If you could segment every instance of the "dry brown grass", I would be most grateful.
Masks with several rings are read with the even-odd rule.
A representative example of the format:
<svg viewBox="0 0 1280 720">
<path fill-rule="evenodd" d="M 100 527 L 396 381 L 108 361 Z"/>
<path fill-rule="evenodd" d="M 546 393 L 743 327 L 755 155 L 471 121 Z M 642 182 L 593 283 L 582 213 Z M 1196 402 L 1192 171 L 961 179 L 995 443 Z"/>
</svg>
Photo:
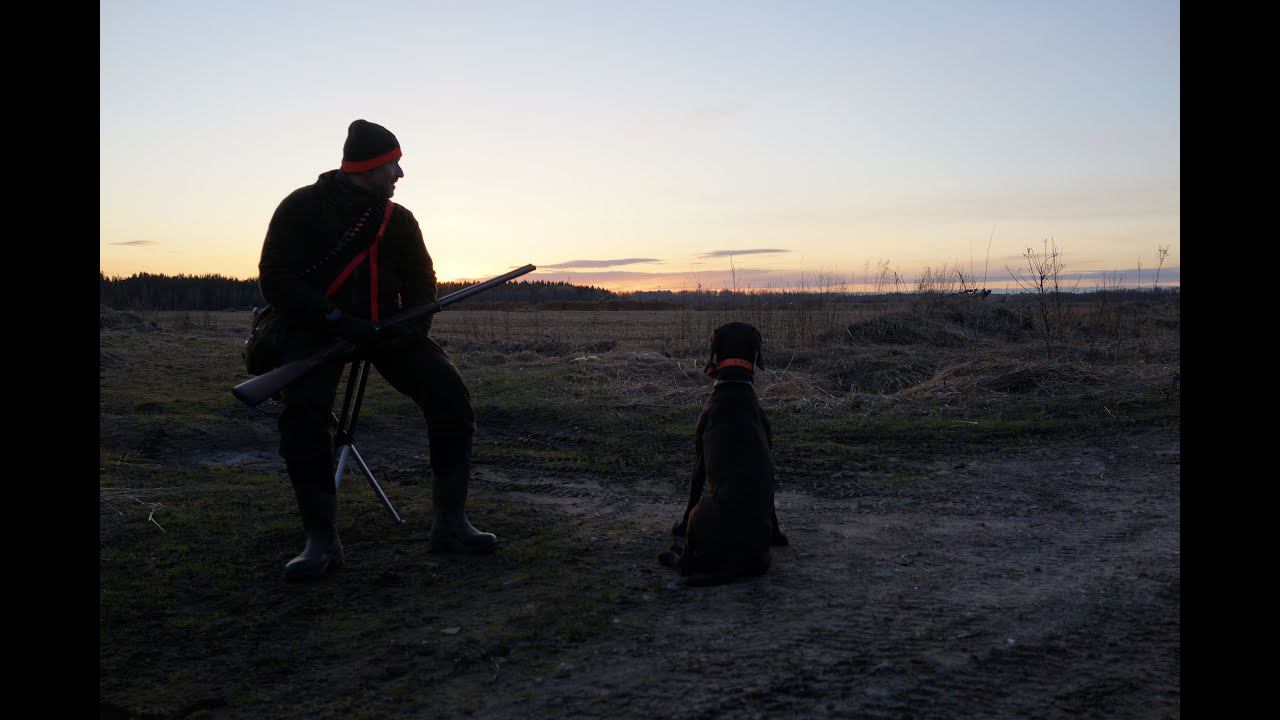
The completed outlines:
<svg viewBox="0 0 1280 720">
<path fill-rule="evenodd" d="M 1078 394 L 1107 383 L 1113 373 L 1078 362 L 1047 362 L 1042 360 L 999 357 L 988 357 L 946 366 L 930 379 L 903 390 L 899 395 L 907 397 L 947 399 L 965 393 L 982 392 L 1050 395 Z"/>
<path fill-rule="evenodd" d="M 767 295 L 745 295 L 737 309 L 656 311 L 459 310 L 440 313 L 434 318 L 433 336 L 470 367 L 499 369 L 576 367 L 577 376 L 622 398 L 626 406 L 656 407 L 682 403 L 705 390 L 708 381 L 701 368 L 713 328 L 731 320 L 751 321 L 764 334 L 766 369 L 757 375 L 757 386 L 764 400 L 825 408 L 878 406 L 882 399 L 901 404 L 921 404 L 1013 396 L 1045 399 L 1090 395 L 1107 389 L 1164 388 L 1178 372 L 1180 345 L 1180 300 L 1175 293 L 1104 293 L 1078 298 L 1063 309 L 1062 340 L 1052 362 L 1045 359 L 1033 304 L 1017 297 L 977 297 L 926 292 L 900 296 L 882 303 L 840 305 L 831 298 L 802 306 L 770 302 Z M 99 319 L 102 331 L 133 330 L 224 335 L 230 341 L 241 340 L 250 320 L 247 312 L 179 313 L 129 313 L 103 308 Z M 100 363 L 106 369 L 124 361 L 105 350 Z"/>
<path fill-rule="evenodd" d="M 768 303 L 765 296 L 746 297 L 738 309 L 659 311 L 474 311 L 443 313 L 436 317 L 434 334 L 451 350 L 476 358 L 555 358 L 589 368 L 592 378 L 624 387 L 632 405 L 659 406 L 706 390 L 702 368 L 708 338 L 716 326 L 734 319 L 753 323 L 764 334 L 766 369 L 757 375 L 757 389 L 768 402 L 827 409 L 876 406 L 884 399 L 900 404 L 946 403 L 958 399 L 997 405 L 1002 397 L 1037 398 L 1042 401 L 1119 392 L 1157 391 L 1167 386 L 1178 370 L 1180 318 L 1176 294 L 1152 295 L 1148 301 L 1101 305 L 1107 300 L 1083 296 L 1063 306 L 1060 338 L 1052 360 L 1046 360 L 1033 299 L 917 293 L 879 304 L 790 306 Z"/>
</svg>

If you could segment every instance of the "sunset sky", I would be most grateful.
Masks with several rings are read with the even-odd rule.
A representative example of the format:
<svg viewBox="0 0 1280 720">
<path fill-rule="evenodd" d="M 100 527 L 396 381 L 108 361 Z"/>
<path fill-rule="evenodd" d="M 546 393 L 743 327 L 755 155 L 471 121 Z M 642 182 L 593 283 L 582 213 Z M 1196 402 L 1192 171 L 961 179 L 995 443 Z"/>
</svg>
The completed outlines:
<svg viewBox="0 0 1280 720">
<path fill-rule="evenodd" d="M 1052 237 L 1084 290 L 1109 271 L 1150 286 L 1160 246 L 1170 246 L 1160 283 L 1180 283 L 1180 10 L 1177 2 L 704 2 L 558 2 L 128 2 L 105 0 L 100 4 L 100 268 L 109 276 L 146 272 L 254 276 L 268 219 L 283 196 L 339 165 L 347 124 L 362 117 L 395 132 L 405 153 L 395 199 L 418 217 L 441 280 L 485 278 L 529 262 L 540 266 L 534 277 L 621 289 L 766 288 L 792 288 L 832 280 L 857 285 L 884 260 L 912 280 L 924 266 L 959 266 L 999 288 L 1025 249 Z"/>
</svg>

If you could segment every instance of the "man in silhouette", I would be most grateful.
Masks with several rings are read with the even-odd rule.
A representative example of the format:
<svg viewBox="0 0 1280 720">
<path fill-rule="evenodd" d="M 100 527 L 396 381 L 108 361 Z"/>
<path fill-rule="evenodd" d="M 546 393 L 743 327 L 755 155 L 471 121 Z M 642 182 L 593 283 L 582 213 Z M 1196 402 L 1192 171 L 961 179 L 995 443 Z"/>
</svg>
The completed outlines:
<svg viewBox="0 0 1280 720">
<path fill-rule="evenodd" d="M 269 224 L 259 264 L 259 282 L 263 296 L 279 313 L 292 349 L 284 361 L 304 358 L 339 337 L 351 343 L 395 389 L 414 400 L 425 416 L 430 452 L 433 512 L 430 539 L 432 552 L 487 553 L 495 550 L 496 536 L 474 529 L 465 514 L 474 421 L 470 395 L 462 377 L 441 347 L 428 336 L 431 315 L 408 324 L 379 327 L 379 322 L 406 307 L 430 303 L 437 298 L 436 276 L 418 224 L 411 212 L 390 200 L 403 173 L 399 162 L 402 154 L 397 138 L 383 126 L 360 119 L 349 124 L 340 168 L 322 173 L 314 184 L 295 190 L 279 204 Z M 343 564 L 343 549 L 336 529 L 337 507 L 332 409 L 344 359 L 322 364 L 281 392 L 284 408 L 279 418 L 280 446 L 297 499 L 306 535 L 305 548 L 284 568 L 287 581 L 304 581 L 318 578 Z"/>
</svg>

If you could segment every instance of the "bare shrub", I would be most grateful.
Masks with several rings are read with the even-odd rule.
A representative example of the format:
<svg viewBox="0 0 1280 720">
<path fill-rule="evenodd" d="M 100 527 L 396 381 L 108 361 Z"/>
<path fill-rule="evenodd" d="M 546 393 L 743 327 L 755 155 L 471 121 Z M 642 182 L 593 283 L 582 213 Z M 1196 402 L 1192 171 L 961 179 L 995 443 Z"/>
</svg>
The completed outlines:
<svg viewBox="0 0 1280 720">
<path fill-rule="evenodd" d="M 1062 251 L 1051 238 L 1043 241 L 1042 251 L 1038 252 L 1029 246 L 1023 254 L 1027 269 L 1014 269 L 1006 266 L 1007 271 L 1023 291 L 1032 294 L 1039 315 L 1046 351 L 1046 358 L 1052 360 L 1054 353 L 1054 340 L 1062 341 L 1064 332 L 1062 293 L 1060 285 L 1060 276 L 1065 266 L 1062 262 Z"/>
<path fill-rule="evenodd" d="M 958 280 L 963 280 L 962 271 L 958 268 L 951 268 L 945 263 L 935 270 L 929 266 L 925 266 L 917 278 L 915 291 L 919 294 L 950 294 L 957 291 Z"/>
<path fill-rule="evenodd" d="M 1158 262 L 1153 281 L 1153 290 L 1158 289 L 1158 283 L 1160 272 L 1169 252 L 1170 246 L 1166 244 L 1157 248 L 1158 258 Z"/>
<path fill-rule="evenodd" d="M 897 293 L 901 292 L 905 279 L 899 272 L 896 266 L 892 265 L 891 260 L 884 259 L 875 261 L 873 274 L 872 267 L 872 261 L 867 261 L 865 267 L 867 276 L 866 285 L 874 288 L 874 293 L 878 295 L 890 292 Z"/>
</svg>

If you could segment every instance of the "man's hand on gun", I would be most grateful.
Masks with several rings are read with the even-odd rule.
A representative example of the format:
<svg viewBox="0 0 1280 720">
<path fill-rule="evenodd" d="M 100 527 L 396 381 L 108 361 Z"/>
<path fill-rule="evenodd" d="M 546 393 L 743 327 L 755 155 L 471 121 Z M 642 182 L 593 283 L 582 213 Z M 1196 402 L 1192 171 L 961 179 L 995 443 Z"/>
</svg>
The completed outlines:
<svg viewBox="0 0 1280 720">
<path fill-rule="evenodd" d="M 375 326 L 371 321 L 344 313 L 336 308 L 325 317 L 331 330 L 335 336 L 343 339 L 355 346 L 357 352 L 366 353 L 376 350 L 382 352 L 395 352 L 409 345 L 413 338 L 413 330 L 405 325 L 395 325 Z"/>
<path fill-rule="evenodd" d="M 345 340 L 355 346 L 358 352 L 369 352 L 379 340 L 379 330 L 368 320 L 344 313 L 336 308 L 326 315 L 326 320 L 330 329 L 334 335 Z"/>
</svg>

